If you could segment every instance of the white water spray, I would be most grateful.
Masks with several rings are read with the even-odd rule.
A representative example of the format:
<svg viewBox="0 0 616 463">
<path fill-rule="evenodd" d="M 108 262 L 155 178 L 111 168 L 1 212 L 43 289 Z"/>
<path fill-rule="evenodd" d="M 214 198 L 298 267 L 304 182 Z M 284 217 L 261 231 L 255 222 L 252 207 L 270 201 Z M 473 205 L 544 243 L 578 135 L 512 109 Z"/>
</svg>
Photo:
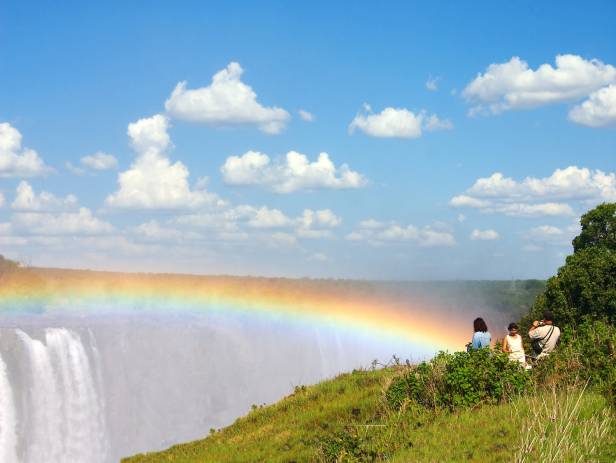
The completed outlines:
<svg viewBox="0 0 616 463">
<path fill-rule="evenodd" d="M 45 343 L 32 338 L 22 331 L 16 331 L 27 351 L 31 373 L 31 377 L 24 416 L 29 429 L 23 462 L 28 463 L 97 463 L 105 461 L 107 448 L 104 418 L 95 385 L 94 377 L 86 351 L 77 334 L 63 328 L 54 328 L 45 330 Z"/>
<path fill-rule="evenodd" d="M 15 409 L 12 389 L 8 377 L 6 364 L 0 356 L 0 461 L 5 462 L 17 462 L 16 448 L 17 442 Z"/>
</svg>

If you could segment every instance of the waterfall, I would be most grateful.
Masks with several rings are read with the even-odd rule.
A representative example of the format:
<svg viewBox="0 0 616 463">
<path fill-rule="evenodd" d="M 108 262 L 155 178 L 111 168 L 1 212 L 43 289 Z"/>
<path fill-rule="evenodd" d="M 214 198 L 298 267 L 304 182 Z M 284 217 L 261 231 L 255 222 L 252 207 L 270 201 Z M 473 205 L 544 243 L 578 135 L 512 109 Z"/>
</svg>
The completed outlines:
<svg viewBox="0 0 616 463">
<path fill-rule="evenodd" d="M 16 450 L 17 440 L 16 427 L 15 408 L 13 394 L 8 377 L 7 367 L 0 355 L 0 462 L 17 462 Z"/>
<path fill-rule="evenodd" d="M 28 425 L 23 462 L 28 463 L 101 463 L 105 461 L 107 449 L 105 423 L 97 391 L 92 367 L 85 349 L 78 334 L 63 328 L 50 328 L 45 330 L 45 342 L 32 338 L 22 330 L 16 330 L 27 352 L 31 375 L 24 414 L 24 419 Z"/>
</svg>

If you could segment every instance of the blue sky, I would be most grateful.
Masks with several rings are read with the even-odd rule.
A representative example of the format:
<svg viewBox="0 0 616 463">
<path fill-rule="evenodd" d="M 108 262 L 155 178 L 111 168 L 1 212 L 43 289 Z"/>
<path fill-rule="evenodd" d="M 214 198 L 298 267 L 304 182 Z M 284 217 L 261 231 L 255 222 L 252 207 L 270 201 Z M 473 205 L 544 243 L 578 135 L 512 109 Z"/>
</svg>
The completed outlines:
<svg viewBox="0 0 616 463">
<path fill-rule="evenodd" d="M 471 2 L 393 2 L 377 7 L 360 1 L 352 4 L 265 2 L 224 5 L 201 2 L 75 4 L 0 2 L 0 253 L 34 264 L 103 269 L 354 278 L 418 279 L 433 278 L 543 278 L 553 273 L 569 251 L 581 212 L 603 201 L 616 201 L 616 5 L 612 2 L 563 2 Z M 173 89 L 184 80 L 187 85 L 173 97 Z M 313 120 L 304 120 L 299 111 L 309 112 Z"/>
</svg>

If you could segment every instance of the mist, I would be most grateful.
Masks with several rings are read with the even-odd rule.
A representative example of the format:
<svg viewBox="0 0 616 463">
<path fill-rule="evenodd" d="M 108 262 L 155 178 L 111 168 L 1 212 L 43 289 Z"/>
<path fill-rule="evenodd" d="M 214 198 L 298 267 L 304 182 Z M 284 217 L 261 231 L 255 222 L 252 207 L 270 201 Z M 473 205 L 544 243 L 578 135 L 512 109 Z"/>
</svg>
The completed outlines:
<svg viewBox="0 0 616 463">
<path fill-rule="evenodd" d="M 211 430 L 224 427 L 249 411 L 252 406 L 272 403 L 292 392 L 297 385 L 311 384 L 355 368 L 367 368 L 389 362 L 393 356 L 415 362 L 431 357 L 439 347 L 440 338 L 429 344 L 410 335 L 405 339 L 385 336 L 377 322 L 371 332 L 359 331 L 343 324 L 329 325 L 258 314 L 248 316 L 222 312 L 197 313 L 183 308 L 166 307 L 174 302 L 161 300 L 156 308 L 133 301 L 118 307 L 117 301 L 88 301 L 66 299 L 49 301 L 35 311 L 18 314 L 6 307 L 0 320 L 0 460 L 24 463 L 107 463 L 140 452 L 161 450 L 175 444 L 205 437 Z M 374 311 L 387 304 L 422 313 L 431 323 L 431 331 L 453 333 L 461 350 L 472 334 L 472 318 L 483 315 L 495 337 L 503 335 L 505 326 L 516 314 L 495 305 L 494 295 L 479 283 L 457 282 L 428 283 L 291 280 L 267 282 L 296 290 L 300 299 L 306 287 L 336 296 L 340 301 L 357 298 L 375 302 Z M 509 283 L 496 283 L 506 289 Z"/>
</svg>

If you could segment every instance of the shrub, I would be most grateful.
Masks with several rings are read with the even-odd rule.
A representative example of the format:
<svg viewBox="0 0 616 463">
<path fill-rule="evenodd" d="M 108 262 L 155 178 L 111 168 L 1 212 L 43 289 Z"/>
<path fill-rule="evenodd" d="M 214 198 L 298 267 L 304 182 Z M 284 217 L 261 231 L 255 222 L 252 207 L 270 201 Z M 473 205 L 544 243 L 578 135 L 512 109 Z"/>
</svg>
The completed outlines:
<svg viewBox="0 0 616 463">
<path fill-rule="evenodd" d="M 558 349 L 536 364 L 534 373 L 537 384 L 547 386 L 572 384 L 577 380 L 584 382 L 588 381 L 594 386 L 603 391 L 611 402 L 615 403 L 616 369 L 616 326 L 603 321 L 587 319 L 578 325 L 575 329 L 563 334 L 563 342 Z"/>
<path fill-rule="evenodd" d="M 385 393 L 386 401 L 391 408 L 398 409 L 408 400 L 430 408 L 447 407 L 447 408 L 468 407 L 483 403 L 496 403 L 523 392 L 530 384 L 529 374 L 516 362 L 511 362 L 506 354 L 498 351 L 493 352 L 488 349 L 481 349 L 469 352 L 457 352 L 453 354 L 441 352 L 431 362 L 424 362 L 410 370 L 392 382 Z"/>
</svg>

